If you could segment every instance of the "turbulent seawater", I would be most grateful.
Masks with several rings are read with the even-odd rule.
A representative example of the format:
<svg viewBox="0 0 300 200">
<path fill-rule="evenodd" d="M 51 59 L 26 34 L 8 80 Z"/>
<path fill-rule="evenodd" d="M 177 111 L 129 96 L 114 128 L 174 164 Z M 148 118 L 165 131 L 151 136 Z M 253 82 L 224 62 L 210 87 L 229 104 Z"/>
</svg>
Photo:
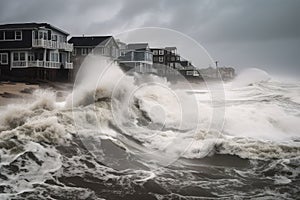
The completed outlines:
<svg viewBox="0 0 300 200">
<path fill-rule="evenodd" d="M 35 101 L 7 106 L 1 109 L 0 134 L 0 199 L 296 199 L 300 197 L 300 82 L 287 82 L 277 81 L 271 78 L 250 79 L 240 78 L 224 85 L 225 109 L 222 130 L 210 130 L 212 106 L 209 97 L 210 92 L 206 88 L 191 90 L 175 89 L 164 80 L 156 77 L 150 78 L 161 84 L 141 86 L 136 77 L 123 75 L 122 82 L 116 89 L 111 86 L 112 78 L 95 87 L 90 87 L 88 83 L 77 89 L 63 102 L 56 102 L 54 92 L 41 90 L 34 92 Z M 195 106 L 191 98 L 197 100 Z M 170 92 L 176 96 L 175 101 Z M 197 109 L 197 117 L 193 114 Z M 178 110 L 178 101 L 181 106 Z"/>
</svg>

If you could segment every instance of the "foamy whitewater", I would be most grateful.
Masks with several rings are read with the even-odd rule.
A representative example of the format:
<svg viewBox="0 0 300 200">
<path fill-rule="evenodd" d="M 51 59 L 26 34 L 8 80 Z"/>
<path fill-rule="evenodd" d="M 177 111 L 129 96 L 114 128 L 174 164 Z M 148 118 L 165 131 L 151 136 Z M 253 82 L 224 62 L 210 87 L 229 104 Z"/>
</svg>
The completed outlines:
<svg viewBox="0 0 300 200">
<path fill-rule="evenodd" d="M 0 199 L 186 199 L 297 199 L 300 194 L 300 82 L 294 81 L 287 82 L 277 81 L 265 72 L 258 69 L 245 70 L 234 80 L 224 84 L 225 104 L 212 105 L 211 93 L 204 84 L 196 87 L 189 85 L 184 89 L 178 89 L 165 79 L 151 75 L 126 75 L 115 65 L 92 57 L 89 62 L 85 63 L 87 70 L 81 72 L 82 77 L 78 77 L 75 88 L 64 102 L 56 102 L 55 93 L 47 90 L 38 90 L 33 93 L 35 100 L 13 105 L 8 105 L 1 109 L 0 130 Z M 225 105 L 221 131 L 211 128 L 213 108 Z"/>
</svg>

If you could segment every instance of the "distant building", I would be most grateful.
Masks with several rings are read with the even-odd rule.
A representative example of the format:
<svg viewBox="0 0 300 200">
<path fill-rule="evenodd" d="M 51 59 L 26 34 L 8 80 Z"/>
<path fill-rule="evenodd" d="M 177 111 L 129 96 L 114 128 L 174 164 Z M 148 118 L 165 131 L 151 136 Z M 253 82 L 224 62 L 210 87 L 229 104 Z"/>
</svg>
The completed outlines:
<svg viewBox="0 0 300 200">
<path fill-rule="evenodd" d="M 235 69 L 231 67 L 220 67 L 218 68 L 219 72 L 220 76 L 221 76 L 222 80 L 229 80 L 235 77 Z"/>
<path fill-rule="evenodd" d="M 198 69 L 194 66 L 188 61 L 186 61 L 181 63 L 184 63 L 183 68 L 182 68 L 178 70 L 180 74 L 181 73 L 184 76 L 188 78 L 196 79 L 200 79 L 202 80 L 203 78 L 199 72 L 199 69 Z"/>
<path fill-rule="evenodd" d="M 84 36 L 80 37 L 72 37 L 68 42 L 73 43 L 74 49 L 73 53 L 73 57 L 84 57 L 89 54 L 99 55 L 114 59 L 116 59 L 119 55 L 119 49 L 118 45 L 113 36 Z"/>
<path fill-rule="evenodd" d="M 79 37 L 72 37 L 68 42 L 73 43 L 74 49 L 72 55 L 72 60 L 74 64 L 74 77 L 81 65 L 85 57 L 90 54 L 94 55 L 98 55 L 109 58 L 109 59 L 114 60 L 118 58 L 120 54 L 119 49 L 119 47 L 113 36 L 83 36 Z"/>
<path fill-rule="evenodd" d="M 156 71 L 153 67 L 153 56 L 148 44 L 149 43 L 134 43 L 126 45 L 126 47 L 122 49 L 121 54 L 121 55 L 118 60 L 120 65 L 121 66 L 123 70 L 127 71 L 132 70 L 132 72 L 145 73 L 155 73 Z"/>
<path fill-rule="evenodd" d="M 199 72 L 203 78 L 208 79 L 216 79 L 221 78 L 223 80 L 228 80 L 234 78 L 235 74 L 235 72 L 234 68 L 230 67 L 217 67 L 219 68 L 207 67 L 209 68 L 199 69 Z"/>
<path fill-rule="evenodd" d="M 177 48 L 175 47 L 166 47 L 164 48 L 151 48 L 151 50 L 153 54 L 153 67 L 158 70 L 157 71 L 158 76 L 165 76 L 169 78 L 170 79 L 178 77 L 179 74 L 187 78 L 191 78 L 198 77 L 200 76 L 197 70 L 191 63 L 191 62 L 186 60 L 180 56 L 177 52 Z"/>
<path fill-rule="evenodd" d="M 151 50 L 153 54 L 153 63 L 156 63 L 163 64 L 175 69 L 176 68 L 176 64 L 180 64 L 180 55 L 177 54 L 177 48 L 175 47 L 167 47 L 165 48 L 151 48 Z"/>
<path fill-rule="evenodd" d="M 126 50 L 127 46 L 127 44 L 123 42 L 122 42 L 118 39 L 116 39 L 116 41 L 119 47 L 120 55 L 121 56 L 125 55 Z"/>
<path fill-rule="evenodd" d="M 54 81 L 59 80 L 67 80 L 73 65 L 70 59 L 70 55 L 73 49 L 73 45 L 68 43 L 67 40 L 68 33 L 56 27 L 46 23 L 17 23 L 13 24 L 4 24 L 0 25 L 0 75 L 1 79 L 35 79 L 50 80 Z"/>
</svg>

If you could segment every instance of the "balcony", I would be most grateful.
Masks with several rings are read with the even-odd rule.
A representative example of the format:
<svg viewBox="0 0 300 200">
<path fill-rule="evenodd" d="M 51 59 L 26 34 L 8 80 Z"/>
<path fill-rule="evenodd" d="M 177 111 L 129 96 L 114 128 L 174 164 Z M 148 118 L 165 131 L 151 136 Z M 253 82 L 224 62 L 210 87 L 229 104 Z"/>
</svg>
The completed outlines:
<svg viewBox="0 0 300 200">
<path fill-rule="evenodd" d="M 143 63 L 151 65 L 153 64 L 152 55 L 152 54 L 147 51 L 128 51 L 130 52 L 126 52 L 126 54 L 118 58 L 119 62 L 124 63 Z"/>
<path fill-rule="evenodd" d="M 12 68 L 21 68 L 36 67 L 45 68 L 54 69 L 58 69 L 62 68 L 67 69 L 73 69 L 73 63 L 69 63 L 67 62 L 64 64 L 60 62 L 45 61 L 41 61 L 37 60 L 38 61 L 13 61 L 12 64 Z"/>
<path fill-rule="evenodd" d="M 68 69 L 73 69 L 73 63 L 68 63 L 66 62 L 64 66 L 66 66 L 63 68 Z"/>
<path fill-rule="evenodd" d="M 32 44 L 33 47 L 43 48 L 52 49 L 59 49 L 71 52 L 73 51 L 73 44 L 71 44 L 63 42 L 54 41 L 50 40 L 38 39 L 33 39 Z"/>
</svg>

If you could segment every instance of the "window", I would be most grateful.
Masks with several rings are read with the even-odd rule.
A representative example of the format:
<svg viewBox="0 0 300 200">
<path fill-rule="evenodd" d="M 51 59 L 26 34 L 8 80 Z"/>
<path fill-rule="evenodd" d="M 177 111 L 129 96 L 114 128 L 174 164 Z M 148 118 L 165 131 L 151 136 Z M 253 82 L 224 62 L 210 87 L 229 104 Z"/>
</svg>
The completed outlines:
<svg viewBox="0 0 300 200">
<path fill-rule="evenodd" d="M 157 50 L 153 50 L 153 55 L 158 55 L 158 51 Z"/>
<path fill-rule="evenodd" d="M 32 39 L 38 39 L 38 31 L 32 31 Z"/>
<path fill-rule="evenodd" d="M 0 31 L 0 40 L 22 40 L 22 31 L 15 31 L 10 30 L 6 31 Z"/>
<path fill-rule="evenodd" d="M 20 60 L 23 61 L 25 60 L 25 54 L 26 53 L 22 52 L 18 55 L 20 55 Z"/>
<path fill-rule="evenodd" d="M 171 61 L 175 61 L 175 57 L 173 55 L 171 58 Z"/>
<path fill-rule="evenodd" d="M 153 59 L 153 55 L 149 52 L 145 52 L 145 55 L 146 59 L 144 60 L 148 61 L 152 61 Z"/>
<path fill-rule="evenodd" d="M 46 40 L 47 40 L 48 36 L 47 38 L 47 32 L 43 32 L 43 39 Z"/>
<path fill-rule="evenodd" d="M 153 62 L 158 62 L 158 57 L 153 57 Z"/>
<path fill-rule="evenodd" d="M 38 32 L 38 39 L 43 39 L 43 32 Z"/>
<path fill-rule="evenodd" d="M 82 48 L 81 51 L 82 56 L 83 55 L 87 55 L 87 48 Z"/>
<path fill-rule="evenodd" d="M 4 31 L 0 31 L 0 40 L 4 40 Z"/>
<path fill-rule="evenodd" d="M 159 50 L 159 55 L 164 55 L 164 50 Z"/>
<path fill-rule="evenodd" d="M 0 53 L 0 63 L 3 64 L 8 64 L 8 54 L 6 53 Z"/>
<path fill-rule="evenodd" d="M 33 53 L 28 53 L 28 61 L 33 61 L 34 60 L 34 56 Z"/>
<path fill-rule="evenodd" d="M 57 41 L 57 35 L 52 35 L 51 38 L 52 36 L 52 41 Z"/>
<path fill-rule="evenodd" d="M 57 62 L 59 62 L 59 55 L 60 54 L 51 52 L 50 57 L 50 61 Z"/>
<path fill-rule="evenodd" d="M 18 61 L 19 59 L 19 54 L 17 53 L 13 53 L 13 59 L 14 61 Z"/>
<path fill-rule="evenodd" d="M 193 71 L 188 71 L 187 70 L 186 75 L 193 75 L 194 74 Z"/>
<path fill-rule="evenodd" d="M 14 31 L 5 31 L 5 40 L 14 40 L 15 39 L 15 35 Z"/>
<path fill-rule="evenodd" d="M 65 37 L 61 35 L 59 37 L 59 42 L 66 42 L 66 37 Z"/>
<path fill-rule="evenodd" d="M 88 54 L 93 53 L 92 51 L 94 50 L 91 48 L 87 48 L 87 52 Z"/>
<path fill-rule="evenodd" d="M 22 31 L 15 31 L 15 40 L 22 40 Z"/>
<path fill-rule="evenodd" d="M 159 57 L 159 62 L 164 62 L 164 60 L 162 56 Z"/>
<path fill-rule="evenodd" d="M 25 61 L 25 52 L 14 52 L 13 55 L 13 61 Z"/>
<path fill-rule="evenodd" d="M 125 56 L 126 52 L 124 50 L 120 50 L 120 56 Z"/>
</svg>

